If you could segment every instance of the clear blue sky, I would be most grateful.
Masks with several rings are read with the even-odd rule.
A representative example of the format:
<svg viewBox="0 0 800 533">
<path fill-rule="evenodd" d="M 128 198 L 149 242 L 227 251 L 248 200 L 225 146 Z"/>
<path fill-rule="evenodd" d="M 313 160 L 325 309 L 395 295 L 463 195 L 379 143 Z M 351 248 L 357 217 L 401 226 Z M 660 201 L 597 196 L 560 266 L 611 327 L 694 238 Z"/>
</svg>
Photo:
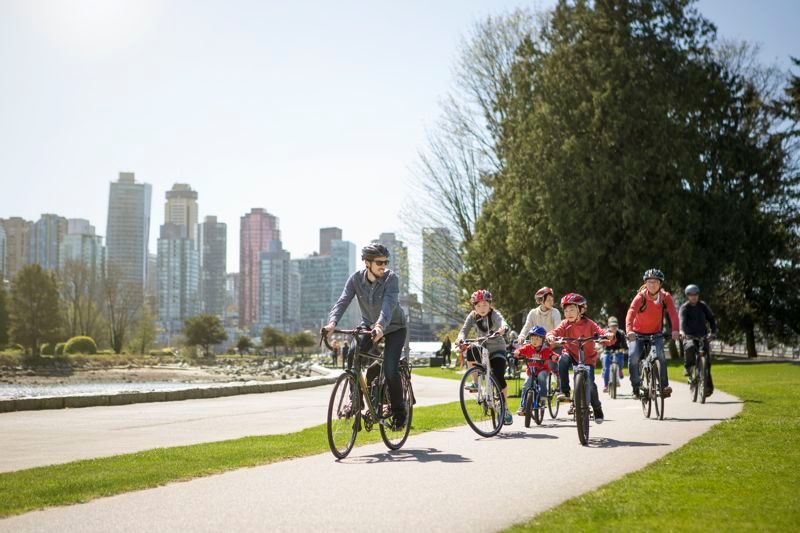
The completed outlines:
<svg viewBox="0 0 800 533">
<path fill-rule="evenodd" d="M 532 3 L 516 0 L 453 0 L 430 2 L 318 1 L 314 2 L 101 0 L 0 0 L 0 217 L 19 216 L 34 220 L 46 212 L 90 220 L 104 236 L 109 183 L 121 171 L 130 171 L 153 186 L 152 243 L 163 220 L 164 193 L 175 182 L 186 182 L 199 192 L 200 216 L 216 215 L 229 226 L 229 270 L 238 271 L 238 218 L 252 207 L 263 207 L 280 217 L 284 246 L 298 257 L 316 249 L 318 227 L 339 225 L 358 246 L 385 231 L 403 232 L 397 210 L 406 197 L 417 150 L 424 145 L 425 131 L 437 121 L 439 100 L 448 88 L 459 39 L 476 19 Z M 788 55 L 800 56 L 796 25 L 800 18 L 800 2 L 785 0 L 744 1 L 702 0 L 699 8 L 718 25 L 720 34 L 762 43 L 762 58 L 788 67 Z"/>
</svg>

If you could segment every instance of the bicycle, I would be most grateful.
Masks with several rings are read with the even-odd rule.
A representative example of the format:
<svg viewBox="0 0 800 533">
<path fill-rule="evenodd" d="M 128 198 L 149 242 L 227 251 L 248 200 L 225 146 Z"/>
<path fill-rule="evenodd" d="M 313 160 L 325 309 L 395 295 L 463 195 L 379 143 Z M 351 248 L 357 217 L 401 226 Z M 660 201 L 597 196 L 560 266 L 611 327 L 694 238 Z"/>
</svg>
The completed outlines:
<svg viewBox="0 0 800 533">
<path fill-rule="evenodd" d="M 476 364 L 465 373 L 461 381 L 460 392 L 460 403 L 463 414 L 469 426 L 478 434 L 483 437 L 491 437 L 496 435 L 503 426 L 507 407 L 506 402 L 499 385 L 491 373 L 490 355 L 485 346 L 486 341 L 501 336 L 495 332 L 491 332 L 489 335 L 472 339 L 464 339 L 462 344 L 471 344 L 481 347 L 481 362 Z M 476 390 L 467 389 L 467 384 L 476 384 Z M 471 391 L 465 395 L 466 389 Z"/>
<path fill-rule="evenodd" d="M 648 419 L 652 412 L 653 406 L 655 406 L 656 416 L 659 420 L 663 420 L 664 416 L 664 397 L 662 391 L 663 387 L 661 381 L 661 363 L 652 349 L 652 344 L 656 339 L 665 337 L 662 333 L 651 334 L 647 335 L 635 333 L 636 340 L 643 343 L 640 354 L 639 367 L 641 383 L 640 384 L 640 398 L 644 415 Z"/>
<path fill-rule="evenodd" d="M 560 390 L 560 377 L 557 369 L 550 368 L 550 377 L 548 382 L 547 401 L 548 410 L 551 417 L 551 419 L 556 419 L 560 408 L 560 402 L 557 400 L 557 396 Z"/>
<path fill-rule="evenodd" d="M 590 420 L 593 416 L 591 405 L 591 395 L 590 372 L 592 372 L 591 366 L 585 364 L 583 345 L 588 342 L 593 342 L 605 339 L 598 336 L 582 337 L 574 338 L 560 337 L 555 340 L 560 343 L 573 343 L 578 345 L 579 361 L 577 365 L 573 364 L 573 399 L 574 411 L 573 416 L 577 426 L 578 435 L 580 443 L 585 446 L 588 445 L 590 428 L 589 424 Z"/>
<path fill-rule="evenodd" d="M 700 403 L 704 404 L 707 396 L 706 389 L 710 380 L 710 371 L 707 363 L 706 344 L 707 336 L 698 337 L 696 336 L 685 335 L 684 338 L 693 342 L 696 347 L 696 354 L 695 363 L 689 377 L 690 393 L 693 402 L 697 402 L 699 397 Z"/>
<path fill-rule="evenodd" d="M 377 424 L 383 441 L 389 449 L 396 450 L 402 447 L 408 437 L 411 425 L 415 400 L 412 387 L 410 368 L 406 359 L 400 359 L 399 368 L 403 402 L 405 406 L 405 424 L 400 428 L 393 428 L 391 405 L 389 401 L 388 385 L 382 372 L 383 354 L 361 351 L 362 339 L 373 334 L 371 329 L 362 327 L 348 330 L 333 330 L 333 332 L 352 336 L 356 347 L 353 357 L 348 357 L 346 370 L 338 377 L 331 394 L 327 415 L 327 434 L 329 446 L 336 459 L 344 459 L 353 448 L 357 434 L 362 428 L 369 432 Z M 368 383 L 362 369 L 362 361 L 372 360 L 370 367 L 377 364 L 377 375 Z M 323 334 L 320 341 L 328 345 L 327 336 Z"/>
<path fill-rule="evenodd" d="M 533 386 L 527 391 L 525 399 L 524 419 L 525 427 L 530 428 L 531 417 L 537 425 L 541 425 L 544 419 L 545 408 L 540 387 L 537 376 L 532 375 Z M 543 362 L 543 358 L 535 357 L 527 360 L 539 363 Z"/>
<path fill-rule="evenodd" d="M 608 387 L 608 393 L 611 399 L 616 399 L 619 386 L 619 377 L 620 367 L 617 361 L 617 354 L 622 355 L 624 362 L 624 352 L 621 350 L 609 350 L 604 353 L 610 354 L 610 359 L 611 361 L 609 370 L 610 372 Z"/>
</svg>

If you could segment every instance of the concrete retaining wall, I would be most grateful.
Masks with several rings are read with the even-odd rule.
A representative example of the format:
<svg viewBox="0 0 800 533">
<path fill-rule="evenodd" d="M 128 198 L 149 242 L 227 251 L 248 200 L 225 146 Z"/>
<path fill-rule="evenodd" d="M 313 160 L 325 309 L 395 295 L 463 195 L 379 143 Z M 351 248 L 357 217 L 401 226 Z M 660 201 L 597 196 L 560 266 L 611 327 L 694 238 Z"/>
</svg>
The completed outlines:
<svg viewBox="0 0 800 533">
<path fill-rule="evenodd" d="M 16 411 L 71 408 L 124 405 L 128 404 L 213 398 L 243 394 L 265 393 L 301 389 L 334 383 L 339 374 L 320 367 L 318 371 L 326 373 L 322 376 L 302 378 L 252 384 L 209 386 L 171 391 L 145 392 L 129 392 L 105 395 L 84 395 L 0 400 L 0 413 Z"/>
</svg>

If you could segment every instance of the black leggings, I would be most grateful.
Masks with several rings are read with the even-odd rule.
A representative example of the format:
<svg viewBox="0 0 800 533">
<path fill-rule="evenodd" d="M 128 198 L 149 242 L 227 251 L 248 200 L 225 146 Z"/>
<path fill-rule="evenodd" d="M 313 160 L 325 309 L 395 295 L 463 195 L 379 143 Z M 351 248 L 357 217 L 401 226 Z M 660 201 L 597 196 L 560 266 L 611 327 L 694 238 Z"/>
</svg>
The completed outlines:
<svg viewBox="0 0 800 533">
<path fill-rule="evenodd" d="M 501 350 L 490 354 L 490 363 L 492 375 L 502 391 L 507 388 L 507 383 L 505 377 L 505 373 L 507 368 L 507 364 L 505 356 L 505 351 Z M 467 351 L 467 360 L 479 364 L 481 363 L 481 351 L 479 347 L 475 346 L 471 346 Z"/>
<path fill-rule="evenodd" d="M 399 364 L 405 342 L 407 329 L 403 328 L 392 332 L 385 335 L 385 341 L 383 367 L 384 375 L 389 389 L 390 399 L 393 411 L 397 412 L 403 410 L 402 386 L 399 371 Z M 362 341 L 360 349 L 367 353 L 373 344 L 371 337 L 365 337 Z M 376 374 L 378 367 L 376 364 L 374 367 L 370 367 L 367 372 L 367 382 L 370 383 Z"/>
</svg>

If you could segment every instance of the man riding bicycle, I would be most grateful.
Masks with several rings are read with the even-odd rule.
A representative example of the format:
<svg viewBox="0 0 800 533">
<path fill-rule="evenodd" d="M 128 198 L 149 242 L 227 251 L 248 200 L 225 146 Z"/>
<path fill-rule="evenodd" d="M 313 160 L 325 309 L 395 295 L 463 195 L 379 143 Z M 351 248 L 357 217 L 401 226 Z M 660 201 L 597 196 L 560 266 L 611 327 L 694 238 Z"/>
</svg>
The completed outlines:
<svg viewBox="0 0 800 533">
<path fill-rule="evenodd" d="M 629 370 L 634 396 L 639 397 L 639 388 L 641 381 L 639 369 L 639 360 L 642 349 L 642 343 L 636 339 L 636 334 L 647 335 L 662 333 L 664 314 L 666 313 L 670 319 L 673 340 L 679 340 L 679 329 L 678 318 L 673 300 L 670 294 L 662 289 L 665 277 L 662 271 L 654 268 L 646 271 L 643 276 L 644 284 L 632 301 L 626 316 L 626 329 L 629 343 Z M 662 394 L 664 398 L 670 397 L 672 390 L 668 381 L 666 359 L 664 353 L 664 340 L 661 336 L 653 340 L 653 346 L 656 356 L 661 363 L 661 373 L 660 380 L 663 385 Z"/>
<path fill-rule="evenodd" d="M 690 284 L 685 288 L 685 294 L 689 300 L 681 306 L 679 313 L 680 319 L 680 332 L 683 337 L 688 336 L 704 338 L 704 351 L 708 356 L 706 357 L 709 382 L 707 388 L 713 392 L 713 382 L 711 378 L 711 362 L 709 341 L 716 337 L 717 331 L 717 326 L 714 315 L 706 303 L 698 298 L 700 291 L 698 285 Z M 685 365 L 684 376 L 690 376 L 692 368 L 695 364 L 697 346 L 693 340 L 684 338 L 683 342 L 685 357 Z M 706 323 L 710 326 L 711 332 L 709 335 Z M 709 391 L 706 395 L 710 395 Z"/>
<path fill-rule="evenodd" d="M 389 250 L 381 244 L 369 244 L 363 248 L 361 257 L 364 262 L 365 268 L 351 275 L 347 281 L 342 293 L 329 314 L 329 322 L 322 330 L 322 335 L 328 335 L 333 331 L 353 298 L 357 298 L 362 317 L 362 326 L 371 327 L 373 332 L 371 338 L 365 338 L 358 350 L 366 352 L 382 338 L 386 338 L 382 367 L 389 391 L 393 417 L 393 428 L 397 430 L 405 425 L 405 407 L 403 403 L 399 364 L 407 333 L 406 318 L 399 302 L 399 276 L 387 267 L 389 260 Z"/>
</svg>

